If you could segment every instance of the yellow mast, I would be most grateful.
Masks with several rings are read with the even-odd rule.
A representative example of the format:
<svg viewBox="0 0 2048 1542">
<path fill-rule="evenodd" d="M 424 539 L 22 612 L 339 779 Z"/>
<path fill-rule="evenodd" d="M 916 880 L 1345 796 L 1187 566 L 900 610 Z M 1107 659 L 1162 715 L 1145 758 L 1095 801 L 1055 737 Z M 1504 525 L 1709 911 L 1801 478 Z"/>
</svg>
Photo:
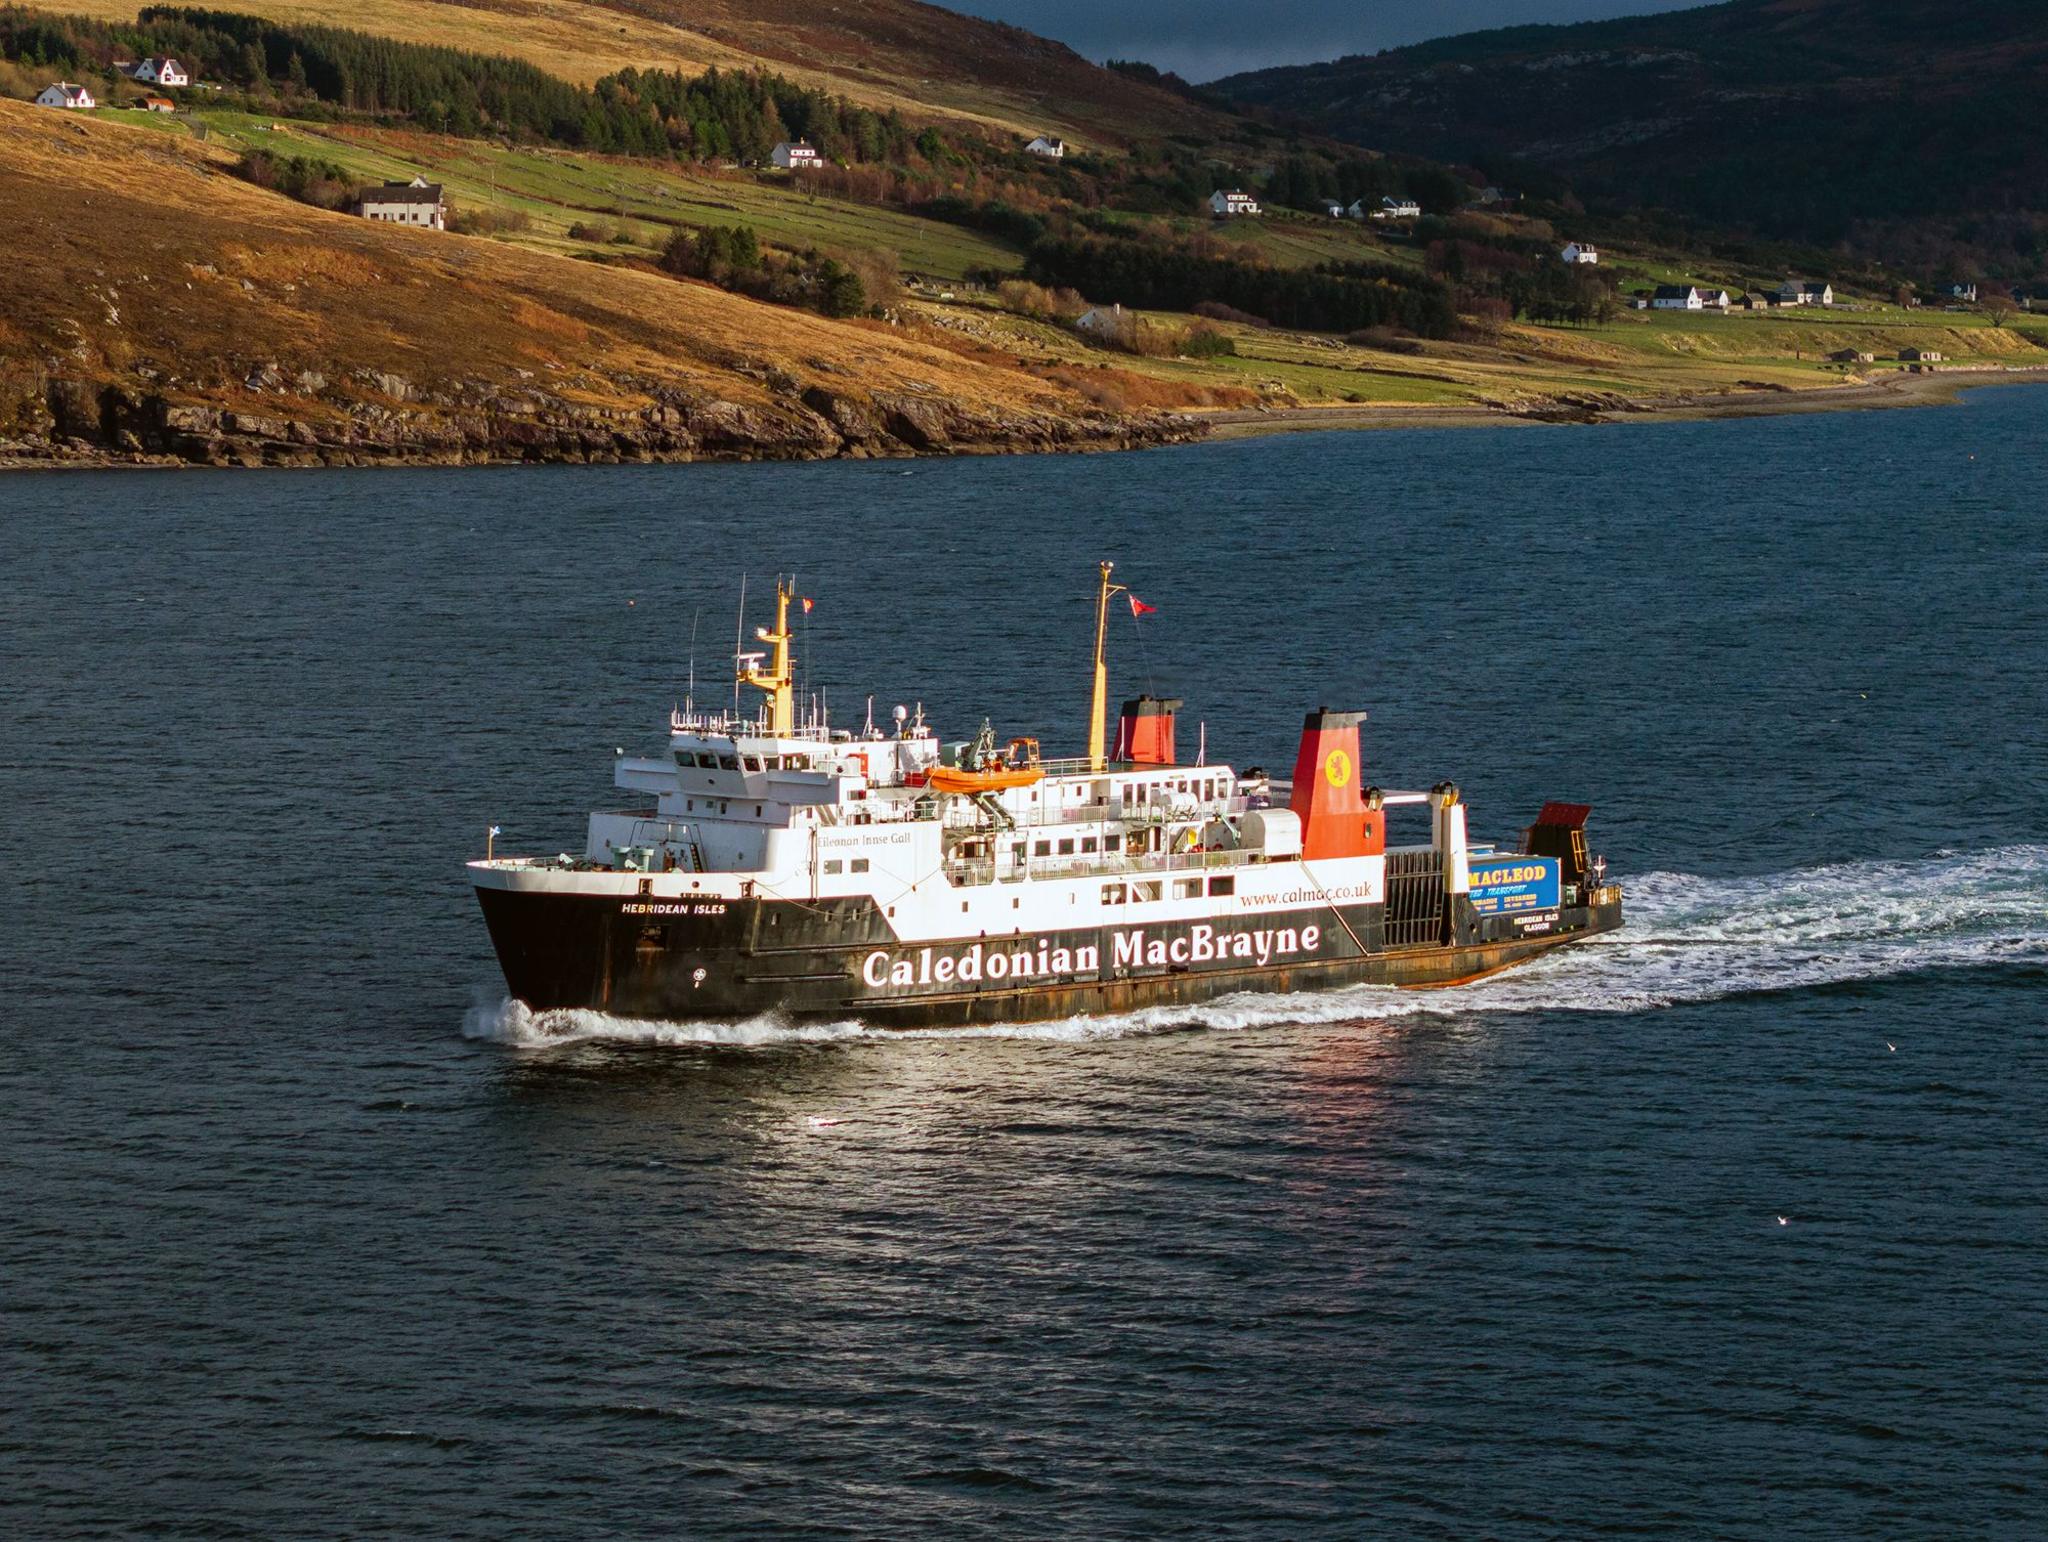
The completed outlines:
<svg viewBox="0 0 2048 1542">
<path fill-rule="evenodd" d="M 794 732 L 794 677 L 790 649 L 791 635 L 788 622 L 789 603 L 794 594 L 793 584 L 786 584 L 778 578 L 776 585 L 776 621 L 773 630 L 756 628 L 756 638 L 771 645 L 770 665 L 766 671 L 744 664 L 739 673 L 740 683 L 763 690 L 768 695 L 770 710 L 769 732 L 780 737 Z"/>
<path fill-rule="evenodd" d="M 1105 646 L 1108 602 L 1112 594 L 1124 592 L 1123 586 L 1111 584 L 1112 562 L 1103 560 L 1099 565 L 1099 588 L 1094 652 L 1092 700 L 1089 733 L 1089 770 L 1100 773 L 1105 767 L 1106 665 Z"/>
</svg>

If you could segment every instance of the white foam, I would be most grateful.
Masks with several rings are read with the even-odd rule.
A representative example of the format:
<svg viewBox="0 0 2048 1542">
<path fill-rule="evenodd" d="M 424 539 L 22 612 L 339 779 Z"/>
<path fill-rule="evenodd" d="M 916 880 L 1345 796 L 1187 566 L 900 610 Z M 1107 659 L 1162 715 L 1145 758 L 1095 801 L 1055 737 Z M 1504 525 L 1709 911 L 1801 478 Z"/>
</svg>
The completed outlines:
<svg viewBox="0 0 2048 1542">
<path fill-rule="evenodd" d="M 2048 845 L 2016 845 L 1914 861 L 1850 863 L 1732 879 L 1653 871 L 1625 882 L 1625 929 L 1468 986 L 1433 992 L 1368 986 L 1295 994 L 1244 993 L 1193 1006 L 1165 1006 L 1109 1017 L 1078 1017 L 1046 1023 L 912 1030 L 907 1036 L 933 1038 L 1003 1037 L 1079 1042 L 1199 1028 L 1225 1030 L 1414 1016 L 1543 1011 L 1630 1012 L 1760 992 L 1793 990 L 1923 971 L 2048 958 Z M 620 1018 L 584 1009 L 533 1012 L 514 1000 L 474 1006 L 463 1022 L 466 1036 L 534 1049 L 592 1039 L 650 1045 L 763 1046 L 830 1043 L 905 1035 L 858 1022 L 794 1023 L 773 1015 L 723 1022 L 666 1022 Z"/>
</svg>

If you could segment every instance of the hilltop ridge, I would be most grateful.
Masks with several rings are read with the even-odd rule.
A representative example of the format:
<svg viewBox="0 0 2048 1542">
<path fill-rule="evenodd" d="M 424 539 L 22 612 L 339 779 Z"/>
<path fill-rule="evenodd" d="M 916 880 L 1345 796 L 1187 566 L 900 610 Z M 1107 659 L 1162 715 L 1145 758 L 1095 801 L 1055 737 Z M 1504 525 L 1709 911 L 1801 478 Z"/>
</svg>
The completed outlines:
<svg viewBox="0 0 2048 1542">
<path fill-rule="evenodd" d="M 2048 268 L 2048 145 L 2035 128 L 2039 102 L 2048 98 L 2048 7 L 2006 0 L 1961 9 L 1927 0 L 1732 0 L 1722 5 L 1607 21 L 1495 30 L 1316 65 L 1255 71 L 1213 83 L 1211 93 L 1353 141 L 1476 165 L 1501 182 L 1568 188 L 1604 215 L 1660 210 L 1718 229 L 1848 248 L 1898 266 L 1956 266 L 2036 279 Z"/>
<path fill-rule="evenodd" d="M 344 27 L 408 42 L 508 54 L 581 85 L 623 68 L 763 68 L 774 70 L 873 108 L 955 119 L 1027 136 L 1052 131 L 1089 144 L 1121 144 L 1138 137 L 1213 133 L 1230 122 L 1227 111 L 1198 104 L 1171 90 L 1095 66 L 1066 46 L 1015 27 L 908 0 L 846 0 L 824 7 L 801 0 L 467 0 L 362 0 L 343 8 L 320 0 L 234 0 L 227 8 L 272 20 Z M 43 9 L 117 22 L 134 20 L 138 0 L 56 0 Z"/>
</svg>

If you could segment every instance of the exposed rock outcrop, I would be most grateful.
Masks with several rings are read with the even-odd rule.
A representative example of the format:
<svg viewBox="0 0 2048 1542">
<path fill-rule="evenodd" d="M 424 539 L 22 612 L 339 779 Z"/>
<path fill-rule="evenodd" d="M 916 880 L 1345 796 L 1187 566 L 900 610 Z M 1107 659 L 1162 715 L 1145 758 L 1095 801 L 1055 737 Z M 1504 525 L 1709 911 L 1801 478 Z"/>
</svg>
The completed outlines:
<svg viewBox="0 0 2048 1542">
<path fill-rule="evenodd" d="M 237 389 L 196 397 L 137 379 L 131 386 L 52 377 L 37 396 L 0 405 L 0 460 L 33 463 L 184 463 L 220 466 L 764 460 L 1133 448 L 1195 439 L 1208 431 L 1199 419 L 1169 413 L 1061 415 L 978 411 L 938 395 L 776 382 L 778 393 L 756 403 L 724 400 L 663 385 L 636 392 L 636 382 L 616 382 L 634 406 L 592 406 L 521 381 L 515 390 L 476 381 L 424 394 L 409 381 L 387 374 L 332 385 L 316 372 L 291 376 L 270 364 L 252 369 Z"/>
</svg>

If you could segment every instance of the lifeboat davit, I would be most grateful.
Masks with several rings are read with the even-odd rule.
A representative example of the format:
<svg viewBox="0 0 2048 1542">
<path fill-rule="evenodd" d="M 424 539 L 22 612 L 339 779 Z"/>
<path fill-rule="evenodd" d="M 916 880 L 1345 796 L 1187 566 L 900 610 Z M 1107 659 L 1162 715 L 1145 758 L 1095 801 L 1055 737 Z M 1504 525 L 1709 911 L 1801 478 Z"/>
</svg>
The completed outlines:
<svg viewBox="0 0 2048 1542">
<path fill-rule="evenodd" d="M 1045 771 L 1039 766 L 999 767 L 983 770 L 966 770 L 961 768 L 940 766 L 929 770 L 927 786 L 942 793 L 972 795 L 1033 785 L 1042 780 Z"/>
</svg>

